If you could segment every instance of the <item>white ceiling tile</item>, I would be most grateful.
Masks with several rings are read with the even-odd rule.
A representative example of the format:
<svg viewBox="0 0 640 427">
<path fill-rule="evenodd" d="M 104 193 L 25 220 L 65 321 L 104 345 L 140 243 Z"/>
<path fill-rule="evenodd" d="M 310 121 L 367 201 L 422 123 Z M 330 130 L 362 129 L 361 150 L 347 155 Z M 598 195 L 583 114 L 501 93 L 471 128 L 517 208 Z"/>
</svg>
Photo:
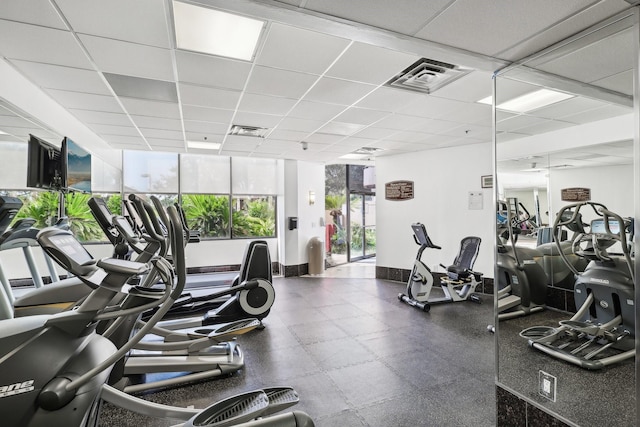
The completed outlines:
<svg viewBox="0 0 640 427">
<path fill-rule="evenodd" d="M 565 128 L 576 125 L 573 123 L 557 120 L 544 121 L 545 122 L 519 128 L 517 130 L 521 132 L 534 135 L 553 131 Z"/>
<path fill-rule="evenodd" d="M 549 120 L 541 118 L 525 115 L 520 115 L 501 121 L 497 123 L 497 131 L 512 131 L 517 130 L 521 128 L 528 127 L 536 125 L 541 125 Z"/>
<path fill-rule="evenodd" d="M 239 111 L 271 114 L 284 115 L 296 104 L 297 100 L 295 99 L 285 98 L 247 93 L 243 96 L 238 108 Z"/>
<path fill-rule="evenodd" d="M 346 105 L 352 105 L 373 90 L 375 86 L 367 84 L 347 81 L 331 78 L 323 77 L 309 92 L 305 97 L 304 100 L 332 103 Z"/>
<path fill-rule="evenodd" d="M 62 105 L 68 108 L 82 109 L 89 110 L 109 112 L 120 113 L 124 112 L 114 97 L 110 96 L 82 93 L 80 92 L 64 91 L 52 89 L 45 90 L 57 101 Z"/>
<path fill-rule="evenodd" d="M 282 70 L 260 66 L 256 66 L 252 73 L 246 88 L 247 92 L 252 93 L 277 96 L 288 98 L 299 98 L 311 87 L 318 77 L 314 75 L 301 73 L 292 71 Z"/>
<path fill-rule="evenodd" d="M 346 136 L 342 135 L 324 133 L 315 133 L 308 136 L 304 140 L 306 141 L 318 144 L 332 144 L 336 143 L 341 140 Z"/>
<path fill-rule="evenodd" d="M 596 121 L 627 114 L 631 114 L 630 108 L 613 105 L 607 105 L 607 106 L 570 115 L 563 116 L 562 120 L 580 124 Z"/>
<path fill-rule="evenodd" d="M 452 82 L 447 85 L 440 88 L 433 92 L 434 95 L 443 98 L 451 99 L 468 102 L 475 102 L 492 95 L 493 82 L 491 73 L 480 71 L 473 71 Z"/>
<path fill-rule="evenodd" d="M 233 120 L 233 124 L 237 125 L 248 126 L 271 128 L 275 127 L 279 123 L 282 118 L 281 116 L 272 115 L 255 113 L 238 112 Z"/>
<path fill-rule="evenodd" d="M 413 34 L 417 31 L 430 19 L 437 14 L 450 3 L 450 0 L 431 0 L 427 2 L 420 0 L 398 0 L 391 2 L 386 1 L 352 0 L 347 2 L 339 0 L 307 0 L 304 4 L 304 8 L 336 16 L 403 34 Z"/>
<path fill-rule="evenodd" d="M 144 136 L 147 140 L 155 138 L 158 139 L 171 139 L 178 140 L 182 141 L 184 137 L 181 131 L 170 130 L 154 129 L 144 128 L 140 128 L 140 130 Z"/>
<path fill-rule="evenodd" d="M 429 96 L 428 99 L 416 101 L 400 109 L 399 112 L 406 114 L 430 118 L 438 118 L 446 115 L 455 113 L 455 112 L 469 103 L 442 98 L 435 96 Z"/>
<path fill-rule="evenodd" d="M 64 23 L 60 18 L 55 10 L 51 5 L 50 0 L 3 0 L 0 4 L 0 19 L 5 19 L 60 29 L 67 29 Z"/>
<path fill-rule="evenodd" d="M 343 135 L 351 135 L 359 131 L 365 127 L 365 125 L 333 121 L 328 123 L 319 130 L 319 132 L 324 133 Z"/>
<path fill-rule="evenodd" d="M 388 129 L 392 129 L 401 130 L 411 129 L 424 123 L 426 119 L 423 117 L 414 116 L 399 114 L 393 114 L 384 118 L 376 123 L 376 127 Z"/>
<path fill-rule="evenodd" d="M 268 139 L 282 140 L 289 141 L 303 141 L 308 134 L 309 136 L 309 132 L 298 131 L 288 130 L 282 130 L 279 126 L 269 134 Z"/>
<path fill-rule="evenodd" d="M 263 141 L 260 147 L 272 147 L 269 149 L 279 151 L 288 150 L 301 149 L 300 142 L 293 140 L 286 140 L 272 139 L 270 138 Z"/>
<path fill-rule="evenodd" d="M 564 16 L 569 16 L 579 11 L 589 4 L 597 3 L 597 0 L 566 0 L 560 3 L 554 0 L 539 0 L 535 2 L 509 2 L 509 8 L 505 9 L 506 4 L 502 1 L 488 2 L 479 2 L 475 0 L 457 0 L 415 35 L 417 37 L 478 53 L 491 56 L 508 48 L 549 27 Z"/>
<path fill-rule="evenodd" d="M 124 97 L 120 97 L 120 99 L 129 114 L 165 118 L 176 119 L 180 118 L 180 114 L 178 104 L 166 102 L 158 102 Z"/>
<path fill-rule="evenodd" d="M 131 115 L 131 117 L 137 126 L 141 128 L 150 128 L 170 130 L 180 131 L 182 128 L 182 122 L 178 119 L 160 118 L 145 116 Z"/>
<path fill-rule="evenodd" d="M 262 140 L 261 138 L 242 136 L 229 135 L 227 138 L 222 148 L 225 150 L 230 150 L 244 152 L 249 152 L 254 150 Z"/>
<path fill-rule="evenodd" d="M 413 127 L 413 130 L 425 132 L 433 134 L 437 134 L 444 133 L 453 129 L 460 127 L 460 123 L 451 121 L 432 119 L 425 119 L 423 122 Z"/>
<path fill-rule="evenodd" d="M 193 133 L 211 134 L 215 134 L 222 135 L 226 134 L 229 127 L 227 123 L 221 123 L 205 122 L 184 120 L 185 131 Z"/>
<path fill-rule="evenodd" d="M 433 135 L 423 132 L 405 131 L 401 131 L 394 134 L 392 137 L 393 140 L 401 142 L 419 142 L 425 140 Z"/>
<path fill-rule="evenodd" d="M 342 105 L 305 101 L 307 100 L 301 100 L 293 109 L 289 114 L 290 117 L 326 121 L 331 119 L 336 116 L 346 108 Z"/>
<path fill-rule="evenodd" d="M 376 140 L 367 138 L 355 137 L 351 136 L 342 140 L 338 143 L 333 146 L 341 146 L 351 148 L 352 151 L 355 148 L 367 147 L 371 147 Z"/>
<path fill-rule="evenodd" d="M 110 95 L 111 93 L 104 82 L 96 71 L 48 64 L 15 60 L 11 62 L 24 74 L 40 87 L 50 89 L 70 90 L 80 92 L 106 95 Z"/>
<path fill-rule="evenodd" d="M 107 143 L 112 144 L 129 144 L 133 145 L 146 146 L 145 141 L 139 136 L 111 135 L 102 135 L 102 137 Z"/>
<path fill-rule="evenodd" d="M 592 26 L 600 21 L 604 18 L 612 16 L 629 7 L 628 3 L 624 2 L 618 2 L 604 1 L 585 9 L 580 13 L 572 14 L 566 17 L 567 19 L 558 24 L 546 29 L 542 32 L 533 35 L 521 43 L 515 45 L 504 51 L 501 52 L 496 56 L 511 61 L 516 61 L 528 56 L 545 48 L 576 33 Z"/>
<path fill-rule="evenodd" d="M 596 80 L 600 80 L 608 76 L 634 69 L 633 55 L 634 37 L 632 29 L 628 29 L 584 47 L 578 48 L 552 61 L 536 66 L 538 68 L 553 74 L 571 78 L 577 81 L 589 83 Z"/>
<path fill-rule="evenodd" d="M 134 136 L 138 137 L 139 133 L 135 127 L 131 126 L 120 126 L 101 124 L 90 124 L 89 127 L 95 132 L 102 135 L 113 135 L 130 136 Z"/>
<path fill-rule="evenodd" d="M 86 124 L 102 124 L 122 126 L 131 126 L 131 121 L 126 114 L 94 111 L 77 109 L 68 109 L 71 113 Z"/>
<path fill-rule="evenodd" d="M 184 119 L 186 120 L 203 121 L 221 123 L 228 123 L 232 119 L 234 112 L 233 110 L 220 109 L 195 106 L 188 105 L 184 105 L 182 110 Z"/>
<path fill-rule="evenodd" d="M 180 99 L 182 104 L 186 104 L 207 107 L 225 109 L 235 109 L 241 94 L 241 91 L 235 91 L 181 83 L 178 86 L 180 94 Z"/>
<path fill-rule="evenodd" d="M 474 125 L 472 124 L 465 124 L 465 125 L 442 132 L 442 134 L 462 138 L 472 138 L 477 140 L 492 141 L 493 135 L 493 128 L 491 127 Z"/>
<path fill-rule="evenodd" d="M 376 122 L 390 114 L 389 112 L 362 108 L 351 107 L 346 110 L 337 117 L 336 116 L 335 121 L 351 123 L 355 123 L 365 125 L 370 125 Z"/>
<path fill-rule="evenodd" d="M 175 52 L 179 81 L 207 86 L 237 90 L 242 90 L 251 69 L 251 64 L 246 62 L 211 56 L 182 51 L 179 50 Z"/>
<path fill-rule="evenodd" d="M 154 0 L 137 0 L 133 2 L 126 0 L 111 0 L 106 2 L 101 0 L 84 0 L 80 2 L 73 0 L 55 0 L 75 32 L 96 35 L 121 40 L 125 40 L 137 43 L 168 48 L 170 47 L 170 38 L 167 24 L 168 20 L 166 10 L 167 2 Z"/>
<path fill-rule="evenodd" d="M 574 114 L 584 111 L 609 105 L 603 101 L 582 97 L 575 97 L 559 102 L 526 113 L 533 116 L 552 119 Z"/>
<path fill-rule="evenodd" d="M 321 121 L 293 118 L 284 118 L 278 125 L 278 130 L 290 130 L 310 133 L 320 128 L 325 122 Z"/>
<path fill-rule="evenodd" d="M 633 70 L 630 70 L 615 74 L 614 74 L 598 80 L 593 81 L 592 84 L 601 87 L 612 90 L 631 96 L 633 95 Z"/>
<path fill-rule="evenodd" d="M 327 76 L 332 77 L 378 85 L 384 84 L 393 77 L 398 74 L 419 59 L 417 55 L 412 55 L 368 44 L 356 42 L 351 45 L 347 50 L 326 73 Z"/>
<path fill-rule="evenodd" d="M 16 59 L 60 65 L 79 68 L 92 69 L 90 62 L 70 32 L 66 31 L 9 21 L 2 21 L 0 27 L 0 54 L 11 59 Z"/>
<path fill-rule="evenodd" d="M 359 107 L 375 109 L 386 111 L 395 112 L 409 104 L 421 100 L 425 100 L 427 96 L 426 94 L 420 94 L 400 89 L 383 86 L 376 89 L 356 104 Z"/>
<path fill-rule="evenodd" d="M 492 107 L 488 105 L 477 103 L 461 103 L 452 111 L 443 111 L 443 114 L 437 115 L 434 117 L 463 123 L 479 124 L 490 127 L 492 124 Z"/>
<path fill-rule="evenodd" d="M 126 42 L 100 37 L 80 34 L 79 38 L 100 70 L 106 72 L 158 80 L 175 81 L 171 51 L 166 49 Z"/>
<path fill-rule="evenodd" d="M 398 132 L 398 129 L 394 129 L 382 128 L 375 126 L 370 126 L 354 134 L 354 136 L 365 138 L 379 139 L 388 137 Z"/>
<path fill-rule="evenodd" d="M 270 26 L 264 45 L 256 60 L 256 64 L 306 73 L 322 74 L 328 67 L 349 44 L 349 40 L 333 36 L 273 22 Z"/>
</svg>

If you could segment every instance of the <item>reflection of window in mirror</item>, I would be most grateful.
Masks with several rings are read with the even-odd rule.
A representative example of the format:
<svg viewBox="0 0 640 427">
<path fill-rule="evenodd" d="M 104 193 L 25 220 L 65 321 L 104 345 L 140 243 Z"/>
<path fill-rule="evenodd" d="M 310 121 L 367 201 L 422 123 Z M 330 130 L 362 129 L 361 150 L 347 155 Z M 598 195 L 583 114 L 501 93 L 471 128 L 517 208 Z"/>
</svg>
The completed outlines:
<svg viewBox="0 0 640 427">
<path fill-rule="evenodd" d="M 511 398 L 533 408 L 541 408 L 577 425 L 635 425 L 635 294 L 630 221 L 633 217 L 636 197 L 634 151 L 633 71 L 637 56 L 633 39 L 638 37 L 638 27 L 623 16 L 594 31 L 590 31 L 498 72 L 495 81 L 495 122 L 497 195 L 506 217 L 497 227 L 496 252 L 496 310 L 498 338 L 498 419 L 502 420 Z M 596 381 L 598 399 L 593 399 Z"/>
</svg>

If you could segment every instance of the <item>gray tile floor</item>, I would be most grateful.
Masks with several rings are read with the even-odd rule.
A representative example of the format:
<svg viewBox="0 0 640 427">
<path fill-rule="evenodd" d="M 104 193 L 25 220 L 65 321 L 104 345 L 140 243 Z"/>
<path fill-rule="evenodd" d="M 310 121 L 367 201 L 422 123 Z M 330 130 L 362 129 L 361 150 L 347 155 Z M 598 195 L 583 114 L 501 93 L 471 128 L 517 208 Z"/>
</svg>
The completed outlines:
<svg viewBox="0 0 640 427">
<path fill-rule="evenodd" d="M 333 274 L 346 277 L 330 277 L 330 271 L 322 277 L 276 278 L 274 284 L 277 293 L 275 306 L 265 321 L 266 328 L 237 338 L 245 353 L 246 368 L 232 376 L 146 395 L 145 399 L 168 404 L 203 407 L 216 400 L 241 392 L 272 385 L 290 385 L 298 391 L 301 401 L 295 408 L 312 416 L 317 426 L 495 426 L 494 339 L 485 329 L 492 319 L 491 296 L 485 295 L 480 305 L 469 302 L 434 306 L 427 314 L 399 302 L 396 295 L 404 289 L 404 284 L 368 278 L 359 278 L 347 272 Z M 100 426 L 169 426 L 172 421 L 146 418 L 104 404 Z"/>
</svg>

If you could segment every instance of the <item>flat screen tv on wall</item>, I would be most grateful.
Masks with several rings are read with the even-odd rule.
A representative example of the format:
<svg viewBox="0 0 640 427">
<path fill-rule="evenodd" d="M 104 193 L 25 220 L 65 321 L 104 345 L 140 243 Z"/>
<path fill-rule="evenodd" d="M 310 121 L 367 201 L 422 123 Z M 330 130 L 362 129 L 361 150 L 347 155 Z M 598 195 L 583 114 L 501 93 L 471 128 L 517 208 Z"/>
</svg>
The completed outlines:
<svg viewBox="0 0 640 427">
<path fill-rule="evenodd" d="M 65 176 L 66 187 L 68 190 L 89 193 L 91 192 L 91 154 L 85 150 L 68 137 L 65 137 L 62 142 L 62 154 L 63 172 Z"/>
<path fill-rule="evenodd" d="M 50 190 L 60 190 L 66 186 L 64 175 L 62 160 L 61 149 L 50 143 L 40 138 L 30 134 L 28 142 L 27 184 L 27 187 L 47 189 Z"/>
</svg>

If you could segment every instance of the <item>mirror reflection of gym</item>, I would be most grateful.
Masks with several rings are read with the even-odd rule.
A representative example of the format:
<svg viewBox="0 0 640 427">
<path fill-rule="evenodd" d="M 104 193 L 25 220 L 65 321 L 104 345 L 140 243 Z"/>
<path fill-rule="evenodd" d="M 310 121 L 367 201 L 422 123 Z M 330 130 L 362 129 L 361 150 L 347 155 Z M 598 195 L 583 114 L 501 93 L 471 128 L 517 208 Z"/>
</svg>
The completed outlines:
<svg viewBox="0 0 640 427">
<path fill-rule="evenodd" d="M 496 287 L 504 290 L 496 301 L 498 349 L 498 386 L 526 402 L 542 408 L 569 422 L 582 425 L 635 425 L 635 309 L 634 266 L 631 258 L 634 244 L 630 218 L 634 218 L 634 201 L 637 185 L 634 180 L 634 161 L 633 78 L 638 32 L 634 17 L 627 14 L 611 20 L 595 31 L 587 31 L 497 74 L 495 81 L 496 105 Z M 537 105 L 514 103 L 517 98 L 535 92 L 548 98 Z M 567 206 L 580 200 L 570 200 L 573 188 L 590 190 L 578 196 L 600 205 Z M 555 343 L 556 336 L 562 336 L 566 341 Z"/>
</svg>

